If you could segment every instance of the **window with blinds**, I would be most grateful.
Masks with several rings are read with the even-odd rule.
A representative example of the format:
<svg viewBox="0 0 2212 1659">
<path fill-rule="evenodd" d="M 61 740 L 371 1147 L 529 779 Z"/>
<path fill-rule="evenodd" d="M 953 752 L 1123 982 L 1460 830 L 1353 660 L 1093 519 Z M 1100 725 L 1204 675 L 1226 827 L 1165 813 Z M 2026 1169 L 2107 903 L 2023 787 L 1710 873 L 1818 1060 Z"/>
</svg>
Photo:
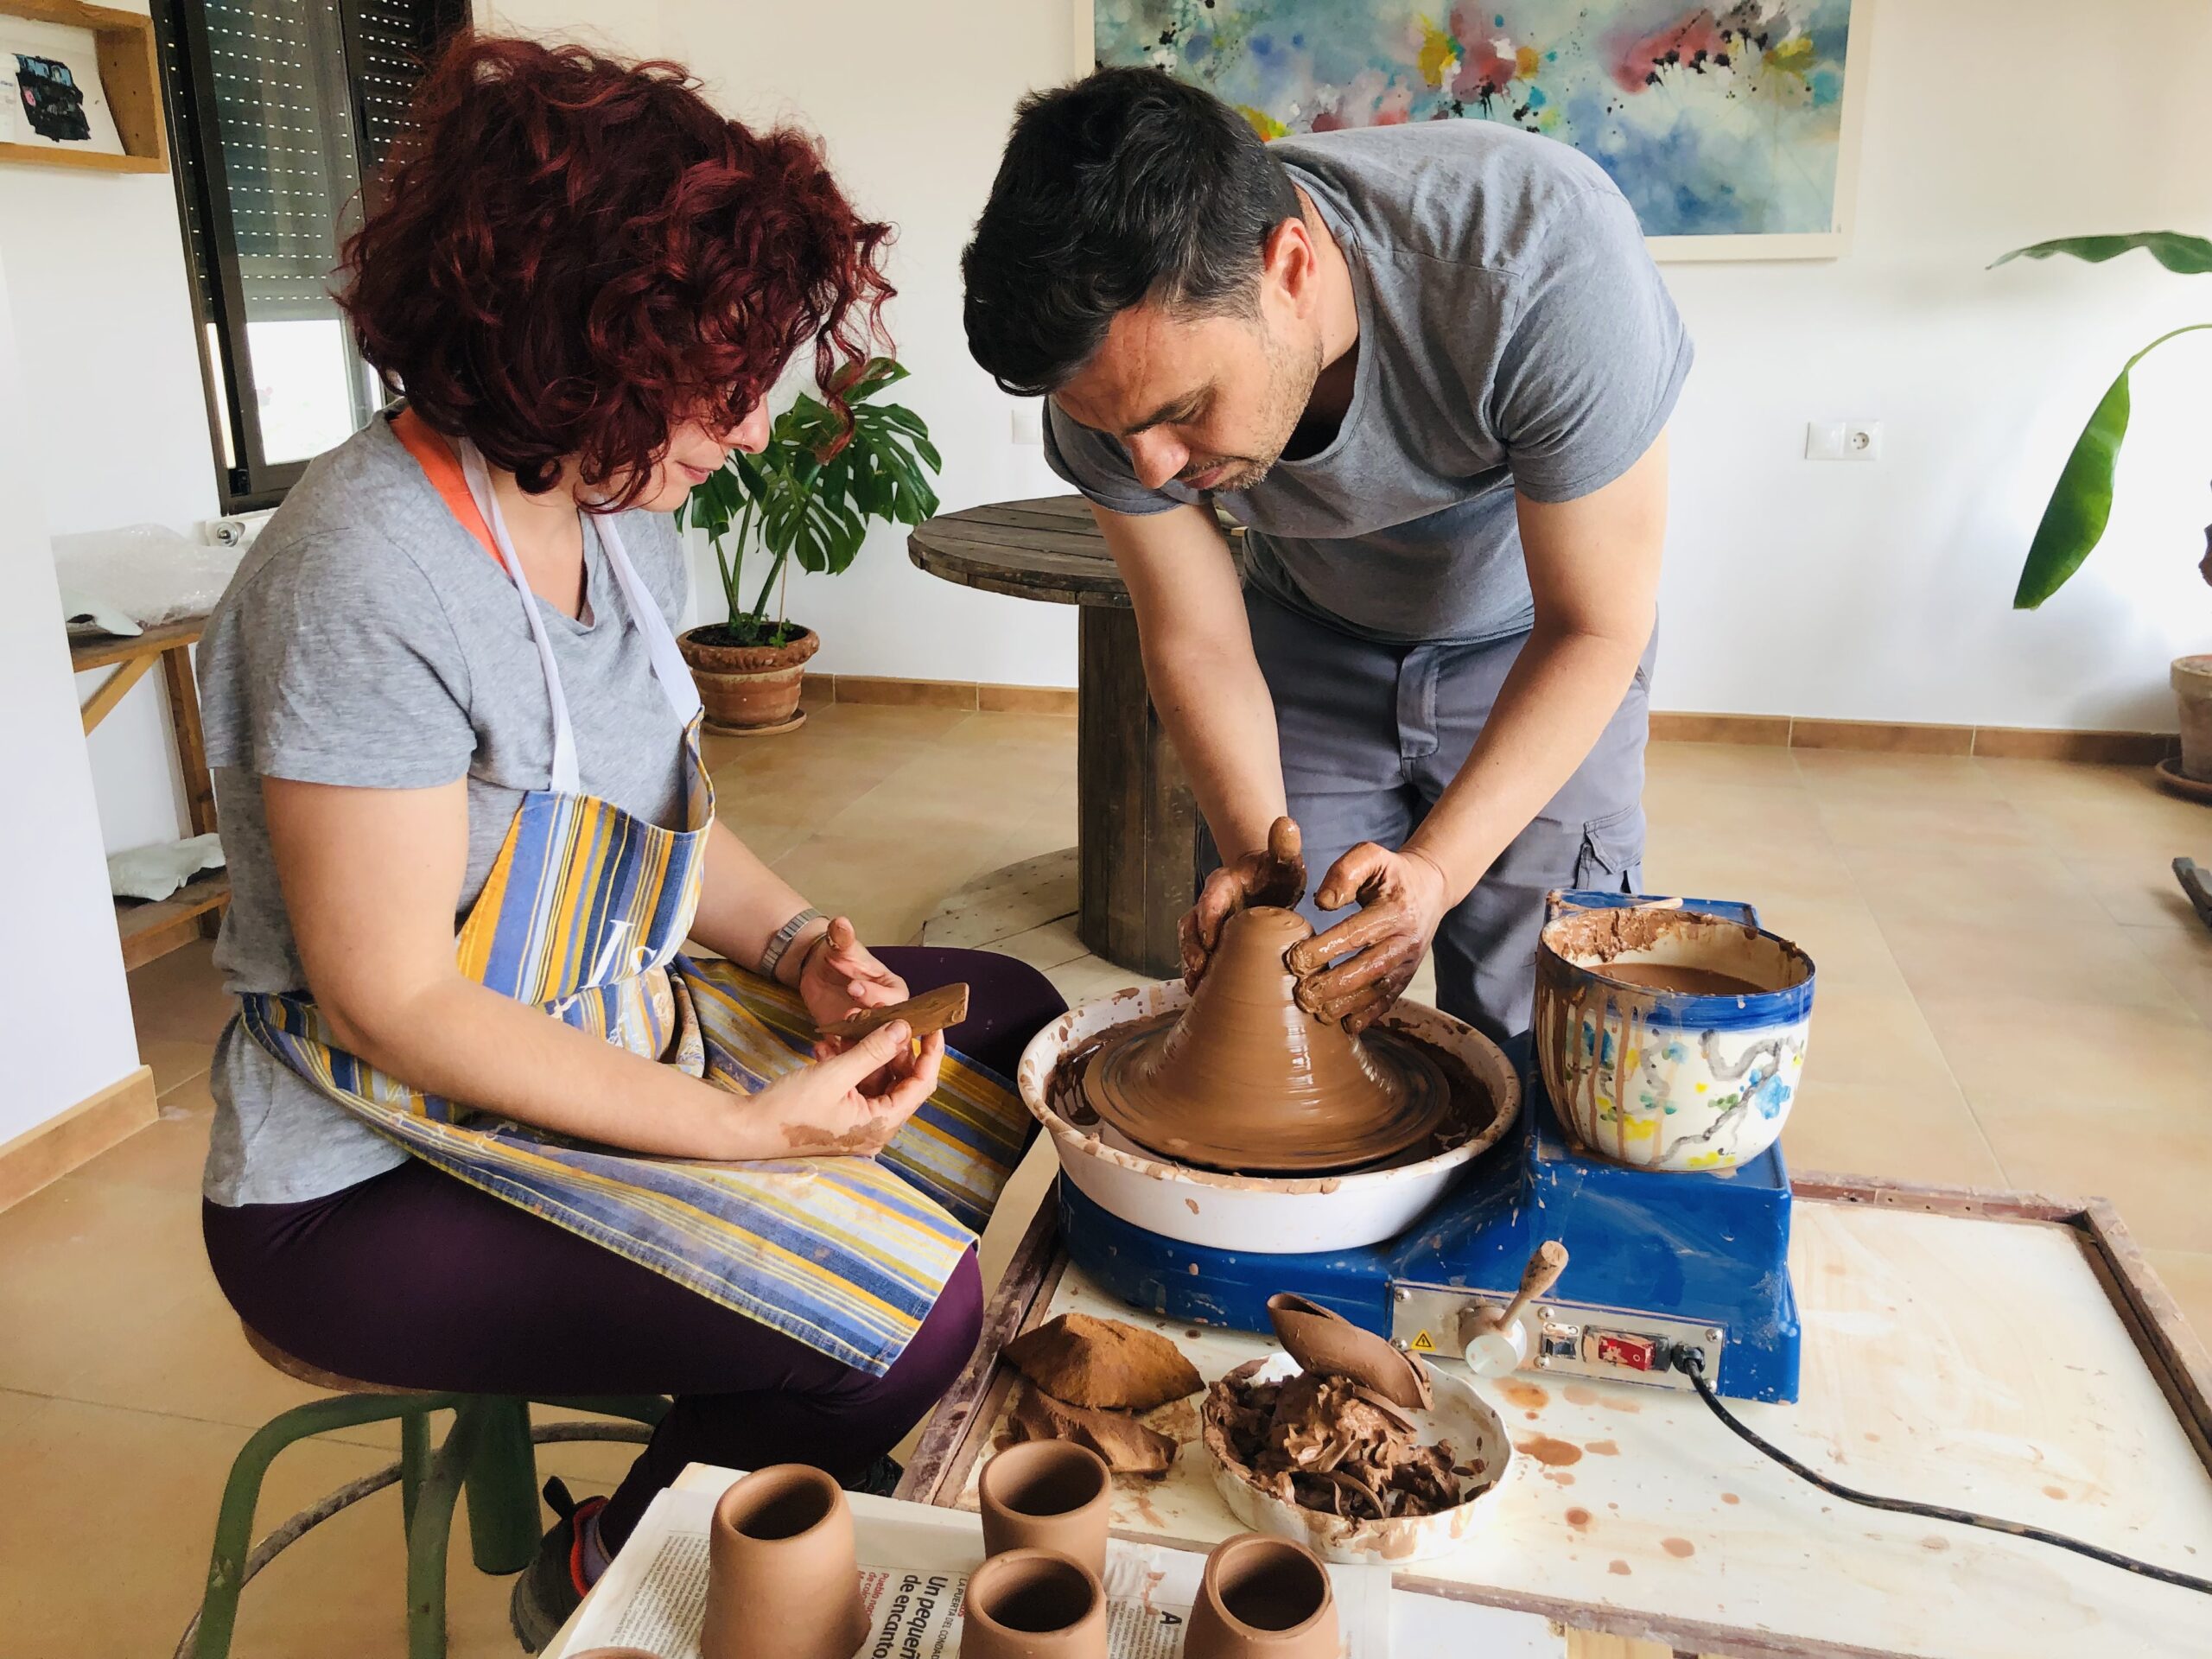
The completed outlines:
<svg viewBox="0 0 2212 1659">
<path fill-rule="evenodd" d="M 362 210 L 363 191 L 401 130 L 423 65 L 445 35 L 467 20 L 467 0 L 156 0 L 155 10 L 181 207 L 226 510 L 273 505 L 312 456 L 341 442 L 374 411 L 379 392 L 355 354 L 331 295 L 339 242 Z"/>
</svg>

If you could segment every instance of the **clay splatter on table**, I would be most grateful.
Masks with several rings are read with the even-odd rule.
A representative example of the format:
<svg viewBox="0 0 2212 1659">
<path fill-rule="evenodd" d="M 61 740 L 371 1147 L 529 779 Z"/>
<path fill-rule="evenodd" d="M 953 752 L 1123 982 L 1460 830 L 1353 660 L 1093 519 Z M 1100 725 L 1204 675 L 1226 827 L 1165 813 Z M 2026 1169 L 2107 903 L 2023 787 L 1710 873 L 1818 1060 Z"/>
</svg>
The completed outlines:
<svg viewBox="0 0 2212 1659">
<path fill-rule="evenodd" d="M 1538 1462 L 1552 1468 L 1561 1468 L 1580 1461 L 1584 1454 L 1582 1447 L 1555 1437 L 1539 1434 L 1515 1443 L 1517 1449 Z"/>
<path fill-rule="evenodd" d="M 1678 1537 L 1670 1537 L 1662 1540 L 1662 1548 L 1669 1554 L 1679 1559 L 1685 1559 L 1695 1554 L 1695 1547 L 1689 1540 Z"/>
</svg>

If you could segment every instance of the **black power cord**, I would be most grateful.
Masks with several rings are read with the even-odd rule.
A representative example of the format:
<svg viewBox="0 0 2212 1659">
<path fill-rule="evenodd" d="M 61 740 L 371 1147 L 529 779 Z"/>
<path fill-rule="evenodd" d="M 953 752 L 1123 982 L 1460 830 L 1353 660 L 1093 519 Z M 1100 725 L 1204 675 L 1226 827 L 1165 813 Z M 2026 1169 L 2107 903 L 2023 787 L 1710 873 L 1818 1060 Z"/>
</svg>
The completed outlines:
<svg viewBox="0 0 2212 1659">
<path fill-rule="evenodd" d="M 1798 1477 L 1834 1497 L 1872 1509 L 1934 1519 L 1992 1530 L 2059 1548 L 2115 1567 L 2204 1594 L 2212 1594 L 2212 1580 L 2165 1568 L 2037 1527 L 1952 1508 L 1862 1492 L 1842 1484 L 1815 1471 L 1759 1436 L 1724 1406 L 1704 1376 L 1704 1352 L 1694 1345 L 1675 1347 L 1669 1358 L 1673 1368 L 1688 1375 L 1701 1400 L 1734 1434 Z"/>
</svg>

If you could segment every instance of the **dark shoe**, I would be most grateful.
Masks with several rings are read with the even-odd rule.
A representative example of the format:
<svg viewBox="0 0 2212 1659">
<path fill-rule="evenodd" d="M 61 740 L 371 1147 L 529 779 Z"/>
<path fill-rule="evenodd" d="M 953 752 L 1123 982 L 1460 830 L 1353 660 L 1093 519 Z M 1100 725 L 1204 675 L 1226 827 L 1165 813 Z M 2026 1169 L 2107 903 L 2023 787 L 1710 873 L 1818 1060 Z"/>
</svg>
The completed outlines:
<svg viewBox="0 0 2212 1659">
<path fill-rule="evenodd" d="M 604 1497 L 575 1501 L 558 1478 L 548 1479 L 543 1491 L 546 1502 L 559 1518 L 544 1535 L 532 1562 L 515 1581 L 510 1601 L 510 1622 L 524 1651 L 534 1654 L 544 1648 L 578 1606 L 587 1588 L 582 1572 L 582 1525 L 606 1504 Z"/>
<path fill-rule="evenodd" d="M 903 1465 L 887 1454 L 881 1455 L 857 1477 L 842 1484 L 846 1491 L 887 1497 L 893 1496 L 895 1489 L 904 1472 Z"/>
</svg>

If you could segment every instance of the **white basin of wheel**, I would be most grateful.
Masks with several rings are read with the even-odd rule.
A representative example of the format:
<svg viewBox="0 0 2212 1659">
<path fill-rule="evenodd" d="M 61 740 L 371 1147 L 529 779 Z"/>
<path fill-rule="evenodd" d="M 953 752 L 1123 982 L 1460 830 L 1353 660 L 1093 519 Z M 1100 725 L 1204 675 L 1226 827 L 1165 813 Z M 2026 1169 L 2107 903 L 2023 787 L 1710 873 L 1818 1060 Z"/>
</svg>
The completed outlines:
<svg viewBox="0 0 2212 1659">
<path fill-rule="evenodd" d="M 1065 1058 L 1111 1027 L 1184 1007 L 1189 996 L 1180 981 L 1166 981 L 1125 990 L 1078 1007 L 1049 1025 L 1027 1045 L 1016 1077 L 1023 1102 L 1052 1136 L 1063 1173 L 1087 1197 L 1124 1222 L 1183 1243 L 1251 1253 L 1285 1254 L 1353 1249 L 1393 1236 L 1413 1224 L 1471 1160 L 1497 1143 L 1518 1116 L 1519 1077 L 1497 1047 L 1466 1024 L 1426 1006 L 1401 1002 L 1385 1022 L 1459 1058 L 1495 1105 L 1494 1116 L 1466 1139 L 1425 1159 L 1411 1154 L 1374 1169 L 1322 1177 L 1275 1178 L 1229 1174 L 1176 1164 L 1138 1147 L 1103 1124 L 1077 1127 L 1056 1113 L 1046 1100 L 1046 1084 Z"/>
</svg>

